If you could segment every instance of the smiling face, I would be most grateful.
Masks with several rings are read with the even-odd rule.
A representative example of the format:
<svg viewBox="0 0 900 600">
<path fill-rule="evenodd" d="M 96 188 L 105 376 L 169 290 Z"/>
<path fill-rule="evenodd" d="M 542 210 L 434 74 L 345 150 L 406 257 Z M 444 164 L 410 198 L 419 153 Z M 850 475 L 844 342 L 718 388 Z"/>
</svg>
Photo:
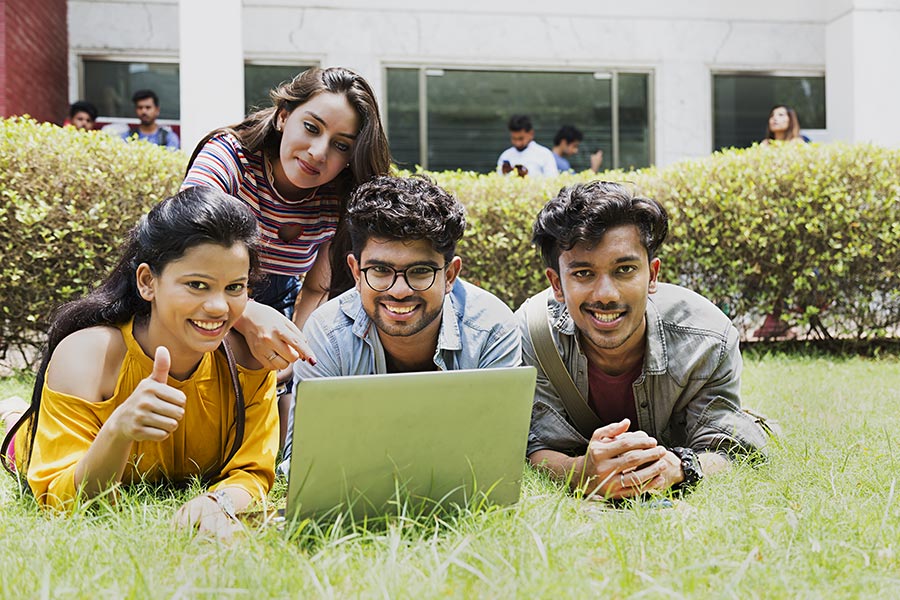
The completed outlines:
<svg viewBox="0 0 900 600">
<path fill-rule="evenodd" d="M 213 351 L 220 345 L 227 332 L 243 312 L 247 302 L 247 284 L 250 265 L 249 253 L 246 246 L 239 243 L 228 248 L 215 244 L 208 243 L 195 246 L 187 250 L 181 258 L 168 263 L 157 276 L 145 262 L 136 271 L 138 289 L 142 297 L 151 303 L 151 314 L 148 327 L 148 340 L 152 346 L 164 345 L 170 350 L 173 372 L 195 366 L 205 352 Z"/>
<path fill-rule="evenodd" d="M 284 109 L 278 115 L 276 125 L 282 132 L 278 161 L 274 165 L 275 185 L 281 195 L 289 199 L 297 199 L 305 197 L 310 189 L 329 183 L 344 169 L 348 166 L 353 146 L 361 125 L 359 116 L 344 95 L 321 91 L 289 113 Z"/>
<path fill-rule="evenodd" d="M 353 273 L 365 312 L 375 324 L 381 336 L 410 338 L 414 336 L 430 342 L 432 337 L 436 340 L 445 295 L 450 291 L 461 267 L 461 260 L 455 256 L 448 264 L 444 256 L 434 250 L 429 240 L 414 240 L 404 241 L 379 238 L 370 238 L 360 253 L 359 263 L 352 254 L 348 256 L 348 262 Z M 420 265 L 438 268 L 434 282 L 428 290 L 416 291 L 410 288 L 404 276 L 399 275 L 391 289 L 378 293 L 370 287 L 360 269 L 389 267 L 399 271 Z"/>
<path fill-rule="evenodd" d="M 656 291 L 660 262 L 658 258 L 649 261 L 637 227 L 633 225 L 623 225 L 609 229 L 595 246 L 582 243 L 560 254 L 558 273 L 551 269 L 547 271 L 556 299 L 565 303 L 577 327 L 585 354 L 595 364 L 602 365 L 619 362 L 643 355 L 644 335 L 646 329 L 645 312 L 648 295 Z"/>
</svg>

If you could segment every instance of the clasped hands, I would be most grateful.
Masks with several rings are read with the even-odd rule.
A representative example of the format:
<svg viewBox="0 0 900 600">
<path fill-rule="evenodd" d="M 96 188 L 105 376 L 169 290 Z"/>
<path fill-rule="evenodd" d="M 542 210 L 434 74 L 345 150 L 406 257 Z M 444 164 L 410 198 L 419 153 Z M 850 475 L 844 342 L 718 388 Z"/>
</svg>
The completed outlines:
<svg viewBox="0 0 900 600">
<path fill-rule="evenodd" d="M 629 432 L 630 419 L 625 420 L 596 429 L 590 441 L 583 460 L 582 485 L 585 495 L 592 495 L 610 499 L 630 498 L 646 492 L 662 491 L 684 480 L 680 461 L 675 454 L 658 444 L 657 440 L 642 431 Z"/>
</svg>

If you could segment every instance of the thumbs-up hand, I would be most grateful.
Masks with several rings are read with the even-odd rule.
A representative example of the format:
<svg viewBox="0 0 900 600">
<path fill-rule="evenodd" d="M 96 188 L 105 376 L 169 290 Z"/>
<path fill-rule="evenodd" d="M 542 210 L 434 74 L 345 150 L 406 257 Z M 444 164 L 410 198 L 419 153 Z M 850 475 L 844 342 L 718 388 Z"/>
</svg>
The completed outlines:
<svg viewBox="0 0 900 600">
<path fill-rule="evenodd" d="M 166 439 L 179 425 L 183 417 L 186 398 L 183 392 L 168 385 L 167 383 L 171 360 L 167 347 L 161 346 L 156 350 L 153 368 L 150 375 L 139 383 L 132 393 L 113 413 L 108 422 L 112 422 L 115 431 L 123 437 L 133 441 L 161 441 Z"/>
<path fill-rule="evenodd" d="M 164 346 L 159 346 L 156 350 L 152 373 L 151 371 L 150 379 L 162 384 L 167 384 L 168 375 L 171 365 L 171 358 L 167 348 Z"/>
</svg>

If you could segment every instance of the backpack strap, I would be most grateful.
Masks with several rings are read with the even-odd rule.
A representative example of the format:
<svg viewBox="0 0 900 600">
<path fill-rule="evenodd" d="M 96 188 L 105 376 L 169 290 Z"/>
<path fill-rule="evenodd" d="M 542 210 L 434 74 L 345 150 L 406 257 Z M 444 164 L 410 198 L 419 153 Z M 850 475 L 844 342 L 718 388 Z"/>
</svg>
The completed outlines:
<svg viewBox="0 0 900 600">
<path fill-rule="evenodd" d="M 526 302 L 525 314 L 529 332 L 537 361 L 558 394 L 567 413 L 575 426 L 584 437 L 590 439 L 595 429 L 602 426 L 600 420 L 587 403 L 571 377 L 553 340 L 547 309 L 547 304 L 552 288 L 548 288 Z"/>
<path fill-rule="evenodd" d="M 168 146 L 167 145 L 168 135 L 168 129 L 160 125 L 159 130 L 159 134 L 158 138 L 157 145 L 164 147 Z"/>
<path fill-rule="evenodd" d="M 245 426 L 245 401 L 241 386 L 239 381 L 235 358 L 229 345 L 224 338 L 220 347 L 226 357 L 232 383 L 232 387 L 235 397 L 235 432 L 234 441 L 229 452 L 223 461 L 220 470 L 225 468 L 228 463 L 233 458 L 243 441 Z"/>
</svg>

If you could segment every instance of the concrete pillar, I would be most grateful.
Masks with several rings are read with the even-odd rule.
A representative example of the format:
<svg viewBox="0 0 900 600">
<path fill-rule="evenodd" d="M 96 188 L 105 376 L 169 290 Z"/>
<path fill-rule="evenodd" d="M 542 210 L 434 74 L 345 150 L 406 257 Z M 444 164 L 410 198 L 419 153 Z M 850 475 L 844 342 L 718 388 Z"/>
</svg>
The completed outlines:
<svg viewBox="0 0 900 600">
<path fill-rule="evenodd" d="M 198 141 L 212 129 L 240 122 L 244 113 L 244 82 L 243 37 L 241 13 L 241 0 L 179 0 L 180 83 L 181 129 L 182 148 L 189 154 Z"/>
<path fill-rule="evenodd" d="M 657 66 L 655 78 L 655 165 L 666 166 L 683 159 L 709 156 L 712 148 L 711 91 L 711 76 L 708 66 L 700 62 L 680 61 L 664 61 Z"/>
<path fill-rule="evenodd" d="M 900 147 L 900 112 L 896 108 L 896 100 L 900 95 L 900 71 L 895 64 L 900 52 L 900 0 L 831 0 L 826 28 L 826 85 L 827 123 L 830 139 L 851 142 L 869 142 L 891 147 Z"/>
</svg>

